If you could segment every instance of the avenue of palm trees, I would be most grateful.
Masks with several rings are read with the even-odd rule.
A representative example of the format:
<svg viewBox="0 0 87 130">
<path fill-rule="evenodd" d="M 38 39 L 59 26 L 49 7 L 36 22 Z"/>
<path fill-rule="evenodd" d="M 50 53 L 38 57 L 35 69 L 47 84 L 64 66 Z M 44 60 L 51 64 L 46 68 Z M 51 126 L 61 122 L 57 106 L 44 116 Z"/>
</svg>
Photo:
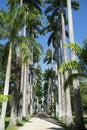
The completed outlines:
<svg viewBox="0 0 87 130">
<path fill-rule="evenodd" d="M 79 10 L 79 0 L 6 0 L 8 9 L 7 11 L 3 10 L 0 10 L 0 39 L 6 42 L 0 45 L 0 106 L 0 130 L 5 130 L 6 126 L 5 119 L 8 115 L 10 118 L 9 125 L 13 126 L 19 124 L 17 123 L 27 118 L 38 112 L 42 109 L 46 112 L 59 120 L 67 126 L 73 126 L 73 130 L 86 130 L 83 117 L 83 110 L 86 110 L 87 106 L 87 102 L 83 104 L 83 100 L 81 99 L 82 95 L 81 96 L 80 86 L 86 86 L 87 58 L 86 59 L 87 47 L 87 41 L 85 39 L 83 49 L 79 44 L 75 42 L 74 35 L 73 21 L 72 10 L 76 11 Z M 44 53 L 41 44 L 36 41 L 40 35 L 47 35 L 48 32 L 50 34 L 47 43 L 49 47 L 44 57 L 43 64 L 47 62 L 48 68 L 42 72 L 42 68 L 39 64 L 41 57 Z M 43 22 L 44 17 L 46 17 L 47 24 L 45 26 Z M 44 13 L 41 11 L 45 8 L 44 15 L 46 16 L 42 17 Z M 85 95 L 87 94 L 84 92 L 82 93 Z M 84 90 L 87 91 L 87 89 Z"/>
</svg>

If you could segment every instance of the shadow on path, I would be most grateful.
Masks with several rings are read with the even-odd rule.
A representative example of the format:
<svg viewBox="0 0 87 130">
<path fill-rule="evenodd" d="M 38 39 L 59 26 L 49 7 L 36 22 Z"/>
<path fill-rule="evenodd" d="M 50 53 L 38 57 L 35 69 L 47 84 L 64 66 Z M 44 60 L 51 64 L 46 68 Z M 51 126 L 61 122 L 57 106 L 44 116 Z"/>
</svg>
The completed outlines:
<svg viewBox="0 0 87 130">
<path fill-rule="evenodd" d="M 60 128 L 51 127 L 47 128 L 49 129 L 52 130 L 50 129 L 55 130 L 63 130 L 63 128 Z"/>
<path fill-rule="evenodd" d="M 39 112 L 36 117 L 42 119 L 46 121 L 54 124 L 60 126 L 60 128 L 51 127 L 47 129 L 58 130 L 62 130 L 60 129 L 64 130 L 64 128 L 57 122 L 59 121 L 54 120 L 52 116 L 49 115 L 45 112 Z M 63 123 L 63 125 L 64 125 L 64 124 Z"/>
</svg>

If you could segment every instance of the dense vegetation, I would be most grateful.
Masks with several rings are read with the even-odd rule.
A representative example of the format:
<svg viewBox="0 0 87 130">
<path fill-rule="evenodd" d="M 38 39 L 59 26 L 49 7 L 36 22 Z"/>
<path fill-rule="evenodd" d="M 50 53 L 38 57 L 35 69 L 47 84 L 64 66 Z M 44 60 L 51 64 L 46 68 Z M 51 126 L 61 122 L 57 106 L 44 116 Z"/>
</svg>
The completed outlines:
<svg viewBox="0 0 87 130">
<path fill-rule="evenodd" d="M 0 45 L 0 106 L 0 130 L 5 130 L 5 127 L 7 127 L 5 119 L 8 115 L 10 117 L 9 124 L 9 128 L 12 128 L 13 125 L 17 125 L 21 121 L 31 116 L 36 113 L 42 109 L 46 111 L 49 114 L 55 117 L 63 123 L 68 127 L 73 126 L 72 129 L 77 130 L 85 130 L 85 126 L 83 116 L 83 114 L 87 115 L 87 100 L 86 96 L 87 92 L 87 58 L 86 56 L 87 52 L 87 40 L 85 40 L 83 48 L 75 42 L 74 37 L 73 24 L 72 9 L 76 11 L 79 10 L 79 0 L 45 0 L 44 2 L 41 0 L 6 0 L 7 4 L 8 10 L 0 10 L 0 39 L 6 42 Z M 40 65 L 39 64 L 40 59 L 43 54 L 43 49 L 40 43 L 37 43 L 37 38 L 41 35 L 45 35 L 48 33 L 50 34 L 47 43 L 49 47 L 45 55 L 43 63 L 47 63 L 48 67 L 43 73 Z M 45 7 L 44 15 L 46 16 L 47 23 L 43 26 L 44 17 L 42 18 L 43 15 L 41 10 Z M 68 44 L 66 39 L 70 42 Z"/>
</svg>

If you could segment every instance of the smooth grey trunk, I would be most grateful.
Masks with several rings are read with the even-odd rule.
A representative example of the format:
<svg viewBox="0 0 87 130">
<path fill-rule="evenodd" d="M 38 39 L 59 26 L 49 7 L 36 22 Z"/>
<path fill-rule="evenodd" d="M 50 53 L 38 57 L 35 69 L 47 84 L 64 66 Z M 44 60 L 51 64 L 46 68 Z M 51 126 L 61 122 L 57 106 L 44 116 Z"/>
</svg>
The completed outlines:
<svg viewBox="0 0 87 130">
<path fill-rule="evenodd" d="M 30 115 L 33 115 L 33 86 L 31 84 L 30 89 Z"/>
<path fill-rule="evenodd" d="M 25 62 L 24 65 L 24 80 L 23 93 L 23 99 L 22 112 L 22 118 L 26 118 L 27 115 L 26 110 L 26 97 L 27 83 L 27 66 Z M 26 17 L 25 17 L 24 30 L 24 35 L 23 33 L 24 37 L 26 37 L 26 27 L 27 29 L 26 22 Z M 27 14 L 26 12 L 25 16 Z M 21 2 L 23 2 L 22 0 Z"/>
<path fill-rule="evenodd" d="M 55 65 L 56 79 L 56 116 L 58 119 L 59 115 L 59 110 L 60 112 L 59 107 L 59 100 L 61 100 L 61 98 L 59 94 L 60 92 L 59 93 L 60 83 L 60 78 L 58 73 L 59 61 L 59 55 L 58 42 L 59 44 L 58 37 L 55 42 L 56 42 L 57 46 L 56 46 L 54 54 L 55 61 Z M 60 113 L 60 115 L 61 115 L 61 114 Z"/>
<path fill-rule="evenodd" d="M 21 77 L 20 90 L 19 102 L 19 106 L 18 117 L 18 121 L 21 121 L 22 119 L 22 109 L 23 95 L 23 90 L 24 80 L 23 82 L 24 76 L 23 78 L 24 71 L 23 73 L 24 69 L 24 65 L 22 63 L 21 70 Z M 23 0 L 20 0 L 20 6 L 21 8 L 23 4 Z M 19 29 L 19 36 L 21 36 L 21 31 Z"/>
<path fill-rule="evenodd" d="M 65 118 L 65 123 L 68 125 L 72 124 L 73 122 L 72 114 L 71 105 L 70 91 L 70 90 L 69 86 L 68 86 L 65 91 L 65 115 L 66 113 Z M 64 0 L 62 0 L 60 1 L 61 9 L 61 17 L 62 31 L 62 36 L 63 50 L 63 61 L 66 62 L 67 62 L 67 51 L 65 46 L 64 45 L 66 42 L 65 29 L 65 23 L 64 16 L 63 11 L 64 13 L 63 8 L 63 4 Z M 68 77 L 68 73 L 66 70 L 64 73 L 64 78 L 66 81 Z"/>
<path fill-rule="evenodd" d="M 62 101 L 62 119 L 61 119 L 65 124 L 65 119 L 66 121 L 65 117 L 66 113 L 65 112 L 65 97 L 64 84 L 64 76 L 61 72 L 60 76 L 61 78 L 61 91 L 62 95 L 61 93 L 62 97 L 61 95 L 62 99 L 61 103 Z"/>
<path fill-rule="evenodd" d="M 11 60 L 12 50 L 11 46 L 12 48 L 12 43 L 10 43 L 9 53 L 8 58 L 7 66 L 6 71 L 6 76 L 4 88 L 4 95 L 8 95 L 9 93 L 9 83 L 10 79 L 11 65 Z M 7 105 L 7 99 L 6 101 L 2 103 L 2 108 L 0 120 L 0 130 L 5 130 L 5 120 Z"/>
<path fill-rule="evenodd" d="M 61 77 L 59 73 L 58 74 L 58 119 L 61 120 L 62 118 L 62 93 L 61 82 L 61 78 L 60 80 Z"/>
<path fill-rule="evenodd" d="M 27 74 L 27 67 L 25 63 L 24 66 L 24 80 L 23 93 L 23 100 L 22 113 L 22 118 L 25 118 L 27 116 L 26 113 L 26 84 L 27 86 L 26 81 L 27 81 L 26 78 L 27 80 L 26 74 L 27 76 L 26 72 Z"/>
<path fill-rule="evenodd" d="M 60 80 L 61 84 L 61 90 L 62 96 L 61 94 L 62 100 L 62 120 L 65 124 L 65 97 L 64 84 L 64 74 L 62 72 L 60 75 L 61 79 L 60 77 L 61 81 Z M 60 64 L 64 63 L 63 62 L 63 44 L 61 40 L 60 41 Z"/>
<path fill-rule="evenodd" d="M 56 96 L 57 94 L 56 101 L 56 115 L 59 120 L 63 119 L 62 118 L 62 94 L 61 90 L 62 92 L 61 85 L 61 80 L 60 75 L 57 70 L 57 79 L 58 77 L 57 81 L 58 79 L 57 84 L 58 82 L 57 87 L 57 92 Z M 60 50 L 58 48 L 58 41 L 59 43 L 58 39 L 56 39 L 57 47 L 55 49 L 55 60 L 57 61 L 55 61 L 57 64 L 57 68 L 59 68 L 60 62 Z"/>
<path fill-rule="evenodd" d="M 30 73 L 30 115 L 33 115 L 33 104 L 34 106 L 33 101 L 34 103 L 33 96 L 33 75 L 34 74 Z"/>
<path fill-rule="evenodd" d="M 73 87 L 74 99 L 74 103 L 75 117 L 75 125 L 76 129 L 81 130 L 85 130 L 84 121 L 83 120 L 83 116 L 81 104 L 80 87 L 79 89 L 79 80 L 73 80 Z M 71 0 L 67 0 L 67 5 L 68 15 L 68 19 L 69 33 L 69 39 L 71 44 L 74 43 L 74 38 L 73 23 L 72 13 L 71 6 Z M 76 60 L 76 57 L 74 49 L 72 52 L 71 50 L 71 60 Z M 73 70 L 72 73 L 77 73 L 77 70 Z"/>
<path fill-rule="evenodd" d="M 11 108 L 11 113 L 9 125 L 16 125 L 17 123 L 17 110 L 14 104 L 15 104 L 14 102 Z"/>
<path fill-rule="evenodd" d="M 24 64 L 22 64 L 21 69 L 21 79 L 20 90 L 20 94 L 19 107 L 18 120 L 21 121 L 22 119 L 22 112 L 23 100 L 23 93 L 24 81 Z"/>
<path fill-rule="evenodd" d="M 17 123 L 17 118 L 18 114 L 17 116 L 18 111 L 19 101 L 19 94 L 18 96 L 19 90 L 20 82 L 19 78 L 20 74 L 19 59 L 20 55 L 20 49 L 18 46 L 16 49 L 16 74 L 15 72 L 16 76 L 15 80 L 14 83 L 15 81 L 15 86 L 13 92 L 12 106 L 11 109 L 11 115 L 9 125 L 16 125 Z"/>
<path fill-rule="evenodd" d="M 23 0 L 20 0 L 20 8 L 23 4 Z"/>
<path fill-rule="evenodd" d="M 39 110 L 39 99 L 40 98 L 36 97 L 37 101 L 36 99 L 36 108 L 37 106 L 36 112 L 40 111 Z"/>
<path fill-rule="evenodd" d="M 55 63 L 55 67 L 56 77 L 56 87 L 55 92 L 56 90 L 55 94 L 56 92 L 56 117 L 58 117 L 58 104 L 59 106 L 58 101 L 58 74 L 57 63 Z"/>
<path fill-rule="evenodd" d="M 50 112 L 51 100 L 51 92 L 50 94 L 51 90 L 50 92 L 51 83 L 51 79 L 49 77 L 49 82 L 48 89 L 48 93 L 47 106 L 47 110 L 49 114 Z"/>
<path fill-rule="evenodd" d="M 31 115 L 30 114 L 30 90 L 29 77 L 29 64 L 27 67 L 27 78 L 26 76 L 27 80 L 27 85 L 26 98 L 26 104 L 27 102 L 26 108 L 27 116 Z"/>
</svg>

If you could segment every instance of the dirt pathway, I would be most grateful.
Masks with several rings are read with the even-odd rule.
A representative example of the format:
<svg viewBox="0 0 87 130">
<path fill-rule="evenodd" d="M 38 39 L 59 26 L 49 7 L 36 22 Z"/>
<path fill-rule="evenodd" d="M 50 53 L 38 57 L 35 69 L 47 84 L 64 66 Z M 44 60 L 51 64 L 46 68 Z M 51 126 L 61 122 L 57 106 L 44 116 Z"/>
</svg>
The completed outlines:
<svg viewBox="0 0 87 130">
<path fill-rule="evenodd" d="M 43 118 L 39 116 L 35 117 L 34 117 L 22 127 L 17 130 L 65 130 L 63 128 L 59 126 L 52 122 L 52 120 L 48 120 L 51 118 L 46 119 L 48 118 L 45 118 L 47 117 Z"/>
</svg>

